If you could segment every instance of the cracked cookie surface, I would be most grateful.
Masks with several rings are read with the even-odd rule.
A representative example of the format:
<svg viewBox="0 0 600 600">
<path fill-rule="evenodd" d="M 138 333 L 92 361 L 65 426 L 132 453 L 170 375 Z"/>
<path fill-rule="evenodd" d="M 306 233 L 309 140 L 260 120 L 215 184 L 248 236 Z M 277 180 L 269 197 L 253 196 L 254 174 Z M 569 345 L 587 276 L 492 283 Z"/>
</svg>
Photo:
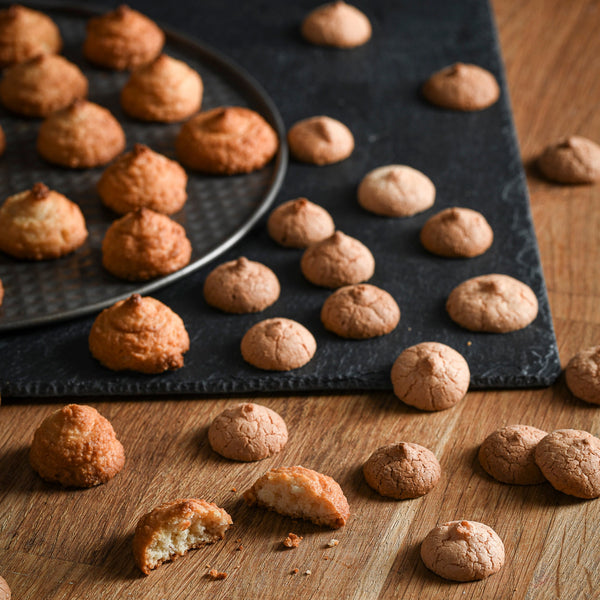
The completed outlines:
<svg viewBox="0 0 600 600">
<path fill-rule="evenodd" d="M 327 298 L 321 309 L 321 320 L 326 329 L 344 338 L 361 339 L 366 339 L 387 334 L 394 330 L 400 321 L 400 310 L 394 298 L 385 290 L 369 284 L 357 284 L 340 288 Z"/>
<path fill-rule="evenodd" d="M 538 313 L 538 301 L 532 289 L 524 283 L 510 276 L 499 274 L 490 274 L 472 278 L 465 281 L 452 290 L 446 304 L 446 309 L 450 317 L 459 325 L 470 330 L 497 333 L 507 333 L 521 329 L 533 322 Z"/>
<path fill-rule="evenodd" d="M 468 364 L 462 355 L 450 347 L 437 342 L 424 342 L 405 349 L 395 361 L 391 371 L 391 378 L 395 395 L 405 403 L 420 409 L 430 411 L 444 410 L 453 406 L 464 397 L 468 389 L 470 381 L 470 372 Z"/>
<path fill-rule="evenodd" d="M 573 356 L 567 365 L 565 371 L 566 384 L 572 393 L 577 397 L 591 404 L 600 404 L 600 344 L 583 350 Z"/>
<path fill-rule="evenodd" d="M 505 563 L 505 549 L 502 541 L 496 532 L 488 526 L 480 522 L 463 520 L 447 522 L 432 529 L 423 541 L 421 547 L 421 557 L 426 567 L 435 573 L 444 578 L 456 581 L 473 581 L 483 579 L 499 571 Z"/>
<path fill-rule="evenodd" d="M 316 352 L 316 342 L 312 334 L 301 324 L 290 319 L 282 318 L 272 318 L 257 323 L 246 332 L 241 342 L 241 350 L 244 360 L 258 368 L 268 370 L 285 371 L 301 367 L 310 361 Z"/>
<path fill-rule="evenodd" d="M 555 430 L 546 436 L 539 442 L 535 451 L 535 460 L 543 474 L 555 489 L 567 494 L 581 498 L 588 499 L 600 497 L 600 439 L 585 431 L 571 429 Z"/>
<path fill-rule="evenodd" d="M 264 406 L 252 403 L 243 403 L 222 412 L 213 420 L 208 432 L 209 443 L 214 451 L 227 458 L 234 460 L 247 462 L 261 460 L 280 452 L 288 441 L 288 432 L 286 424 L 280 415 L 274 411 Z"/>
<path fill-rule="evenodd" d="M 518 424 L 506 426 L 490 434 L 484 441 L 480 447 L 478 455 L 479 461 L 483 469 L 490 475 L 497 480 L 505 483 L 523 485 L 542 483 L 546 480 L 535 461 L 535 450 L 540 440 L 548 434 L 544 431 L 530 426 Z"/>
<path fill-rule="evenodd" d="M 363 472 L 368 485 L 383 496 L 399 499 L 408 499 L 420 497 L 428 493 L 438 482 L 441 475 L 441 467 L 435 455 L 428 449 L 416 443 L 400 442 L 377 449 L 363 465 Z"/>
</svg>

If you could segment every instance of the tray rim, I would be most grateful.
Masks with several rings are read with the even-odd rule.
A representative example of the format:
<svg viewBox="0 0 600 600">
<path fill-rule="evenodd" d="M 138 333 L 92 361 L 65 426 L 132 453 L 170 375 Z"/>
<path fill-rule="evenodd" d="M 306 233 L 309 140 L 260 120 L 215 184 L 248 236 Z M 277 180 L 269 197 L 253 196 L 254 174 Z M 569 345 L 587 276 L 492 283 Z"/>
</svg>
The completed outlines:
<svg viewBox="0 0 600 600">
<path fill-rule="evenodd" d="M 164 33 L 167 41 L 171 40 L 176 44 L 190 47 L 201 55 L 202 61 L 221 71 L 220 75 L 232 82 L 256 103 L 260 108 L 261 113 L 275 129 L 279 140 L 279 147 L 274 163 L 274 172 L 270 184 L 262 200 L 244 223 L 218 245 L 180 270 L 145 284 L 137 286 L 126 293 L 117 295 L 101 301 L 65 311 L 3 323 L 0 317 L 0 332 L 11 331 L 62 322 L 95 313 L 135 293 L 144 295 L 167 286 L 191 274 L 227 251 L 243 238 L 254 226 L 272 204 L 284 180 L 288 164 L 288 150 L 285 125 L 277 107 L 262 85 L 246 70 L 221 52 L 208 45 L 155 20 Z M 69 2 L 48 2 L 33 0 L 26 5 L 36 10 L 45 10 L 69 13 L 86 19 L 106 13 L 109 9 L 94 4 L 83 6 Z M 8 6 L 14 3 L 1 0 L 0 7 Z"/>
</svg>

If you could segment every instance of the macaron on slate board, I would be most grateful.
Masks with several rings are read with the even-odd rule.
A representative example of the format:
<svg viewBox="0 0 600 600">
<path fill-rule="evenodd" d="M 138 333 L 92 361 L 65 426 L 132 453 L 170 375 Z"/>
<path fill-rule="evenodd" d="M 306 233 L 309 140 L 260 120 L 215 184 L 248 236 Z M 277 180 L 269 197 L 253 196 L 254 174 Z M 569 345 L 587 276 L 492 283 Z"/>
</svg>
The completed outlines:
<svg viewBox="0 0 600 600">
<path fill-rule="evenodd" d="M 442 342 L 463 354 L 470 367 L 472 388 L 512 388 L 550 385 L 560 373 L 560 364 L 498 42 L 490 6 L 477 0 L 454 3 L 438 0 L 422 3 L 392 0 L 353 3 L 370 17 L 373 37 L 363 46 L 349 50 L 312 46 L 302 39 L 299 28 L 303 18 L 317 4 L 308 0 L 295 2 L 283 11 L 277 0 L 264 0 L 258 12 L 254 3 L 204 2 L 200 12 L 190 0 L 169 4 L 131 0 L 129 4 L 159 22 L 218 49 L 248 71 L 260 82 L 277 106 L 287 129 L 299 120 L 316 115 L 327 115 L 347 125 L 355 137 L 355 148 L 349 159 L 322 167 L 291 161 L 273 206 L 303 196 L 329 210 L 338 230 L 365 243 L 375 257 L 375 274 L 368 282 L 390 292 L 401 309 L 400 323 L 391 334 L 368 340 L 345 340 L 326 330 L 320 320 L 321 306 L 332 291 L 306 282 L 299 267 L 302 250 L 280 247 L 267 235 L 266 214 L 242 241 L 210 264 L 153 294 L 182 317 L 191 338 L 183 369 L 159 376 L 112 372 L 100 366 L 88 352 L 87 338 L 95 315 L 39 328 L 4 333 L 0 338 L 0 392 L 3 396 L 203 394 L 391 389 L 390 368 L 403 349 L 424 341 Z M 489 273 L 507 274 L 531 286 L 539 302 L 539 314 L 529 327 L 507 334 L 475 333 L 457 326 L 444 311 L 448 294 L 465 279 Z M 276 273 L 281 284 L 281 298 L 263 312 L 246 315 L 225 314 L 207 305 L 202 296 L 203 281 L 216 264 L 242 256 L 264 263 Z M 387 218 L 367 212 L 357 203 L 356 192 L 362 176 L 385 164 L 406 164 L 423 172 L 436 184 L 436 201 L 431 208 L 410 218 Z M 283 373 L 262 371 L 244 362 L 239 347 L 244 333 L 258 321 L 276 316 L 298 321 L 313 333 L 318 346 L 313 360 L 301 368 Z M 430 254 L 420 245 L 419 234 L 426 219 L 452 205 L 481 211 L 494 230 L 494 241 L 488 252 L 471 259 L 449 259 Z M 467 113 L 434 107 L 421 96 L 421 85 L 433 72 L 458 61 L 480 65 L 493 73 L 502 88 L 499 101 L 485 110 Z"/>
</svg>

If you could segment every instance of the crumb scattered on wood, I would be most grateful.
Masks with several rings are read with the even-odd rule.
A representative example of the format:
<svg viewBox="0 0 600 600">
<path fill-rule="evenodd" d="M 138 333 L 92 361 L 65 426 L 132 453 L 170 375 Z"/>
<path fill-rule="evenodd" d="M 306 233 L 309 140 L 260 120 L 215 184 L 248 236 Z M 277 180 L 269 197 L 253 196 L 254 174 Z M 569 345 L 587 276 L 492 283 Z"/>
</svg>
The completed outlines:
<svg viewBox="0 0 600 600">
<path fill-rule="evenodd" d="M 294 568 L 290 573 L 290 574 L 294 575 L 298 573 L 299 571 L 299 569 L 298 568 Z"/>
<path fill-rule="evenodd" d="M 209 577 L 214 580 L 222 580 L 228 577 L 228 573 L 224 572 L 220 572 L 215 569 L 211 569 L 208 574 Z"/>
<path fill-rule="evenodd" d="M 231 487 L 231 492 L 235 492 L 233 493 L 237 492 L 237 490 L 234 486 L 232 489 Z"/>
<path fill-rule="evenodd" d="M 330 548 L 337 546 L 339 544 L 339 540 L 335 539 L 331 539 L 326 545 Z"/>
<path fill-rule="evenodd" d="M 239 551 L 243 550 L 243 546 L 241 544 L 235 549 L 238 551 Z"/>
<path fill-rule="evenodd" d="M 297 536 L 297 535 L 293 533 L 289 533 L 287 537 L 282 542 L 285 547 L 290 548 L 296 548 L 299 546 L 300 542 L 303 538 L 302 536 Z"/>
<path fill-rule="evenodd" d="M 304 575 L 311 575 L 311 570 L 307 569 L 304 573 Z"/>
</svg>

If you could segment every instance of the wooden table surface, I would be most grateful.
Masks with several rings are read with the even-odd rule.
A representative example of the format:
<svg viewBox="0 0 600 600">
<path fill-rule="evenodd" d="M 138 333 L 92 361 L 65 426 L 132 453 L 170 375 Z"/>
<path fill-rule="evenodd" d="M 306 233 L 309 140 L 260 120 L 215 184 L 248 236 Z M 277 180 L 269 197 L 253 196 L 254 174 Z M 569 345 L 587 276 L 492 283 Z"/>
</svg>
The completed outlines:
<svg viewBox="0 0 600 600">
<path fill-rule="evenodd" d="M 10 584 L 15 599 L 98 599 L 275 598 L 534 599 L 600 599 L 600 500 L 583 501 L 558 493 L 548 484 L 518 487 L 495 482 L 482 471 L 475 456 L 480 443 L 491 431 L 511 423 L 529 424 L 544 429 L 577 428 L 600 435 L 600 409 L 573 398 L 561 378 L 552 388 L 520 391 L 470 392 L 456 408 L 428 415 L 403 405 L 389 392 L 336 396 L 295 396 L 252 398 L 280 412 L 288 424 L 291 439 L 282 454 L 258 463 L 240 464 L 222 459 L 210 450 L 206 435 L 208 423 L 223 409 L 239 402 L 240 398 L 89 401 L 112 422 L 128 456 L 124 471 L 107 484 L 90 490 L 65 490 L 43 483 L 29 467 L 26 453 L 38 422 L 68 401 L 5 401 L 0 411 L 0 572 Z M 527 169 L 532 207 L 562 363 L 583 347 L 599 342 L 600 328 L 600 185 L 571 187 L 550 184 L 539 177 L 530 162 L 546 144 L 568 134 L 581 134 L 600 142 L 600 3 L 596 0 L 493 0 L 523 158 Z M 130 539 L 137 519 L 158 503 L 179 497 L 201 497 L 215 502 L 231 513 L 235 524 L 223 541 L 196 551 L 144 577 L 133 564 Z M 269 468 L 299 463 L 333 476 L 345 490 L 352 512 L 348 525 L 334 532 L 244 506 L 240 493 Z M 448 582 L 430 573 L 419 560 L 419 543 L 436 523 L 461 518 L 483 521 L 493 527 L 505 542 L 507 558 L 504 570 L 482 582 L 463 584 Z M 417 500 L 395 501 L 379 498 L 364 482 L 360 466 L 376 447 L 399 440 L 419 442 L 433 450 L 444 469 L 441 481 L 431 493 Z M 283 550 L 280 543 L 290 530 L 305 537 L 298 549 Z M 209 565 L 230 575 L 223 582 L 208 579 Z M 340 544 L 330 550 L 325 544 L 334 537 Z"/>
</svg>

